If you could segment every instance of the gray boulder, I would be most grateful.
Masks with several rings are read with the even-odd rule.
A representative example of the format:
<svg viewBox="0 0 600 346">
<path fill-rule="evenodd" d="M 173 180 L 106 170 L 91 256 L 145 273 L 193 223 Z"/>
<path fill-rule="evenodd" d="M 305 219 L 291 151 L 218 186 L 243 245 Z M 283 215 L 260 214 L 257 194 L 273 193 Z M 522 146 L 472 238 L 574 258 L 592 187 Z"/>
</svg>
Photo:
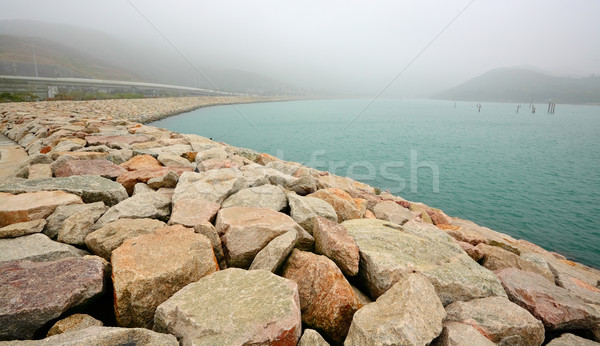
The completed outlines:
<svg viewBox="0 0 600 346">
<path fill-rule="evenodd" d="M 78 246 L 85 246 L 85 239 L 88 234 L 93 231 L 93 225 L 104 213 L 108 209 L 102 202 L 90 203 L 92 204 L 79 205 L 76 207 L 80 207 L 78 211 L 72 214 L 64 220 L 58 232 L 57 241 Z"/>
<path fill-rule="evenodd" d="M 410 274 L 394 285 L 374 302 L 358 310 L 354 315 L 349 332 L 344 344 L 349 345 L 427 345 L 442 332 L 442 322 L 446 314 L 433 286 L 425 276 L 418 274 Z"/>
<path fill-rule="evenodd" d="M 185 172 L 180 176 L 172 198 L 174 203 L 182 199 L 190 198 L 193 199 L 204 199 L 211 202 L 222 203 L 228 197 L 241 189 L 246 187 L 246 182 L 241 176 L 239 171 L 235 168 L 222 168 L 199 173 Z"/>
<path fill-rule="evenodd" d="M 222 204 L 222 208 L 226 208 L 236 206 L 248 207 L 265 208 L 271 209 L 279 212 L 287 206 L 287 198 L 281 188 L 273 185 L 262 185 L 260 186 L 254 187 L 241 190 L 227 198 Z"/>
<path fill-rule="evenodd" d="M 163 195 L 155 192 L 149 192 L 135 195 L 120 202 L 112 207 L 101 217 L 97 221 L 94 226 L 94 229 L 98 229 L 110 222 L 123 218 L 155 218 L 167 222 L 171 211 L 171 200 Z"/>
<path fill-rule="evenodd" d="M 290 208 L 290 215 L 294 221 L 295 221 L 309 233 L 313 235 L 313 222 L 316 216 L 320 216 L 326 219 L 337 222 L 338 218 L 335 209 L 330 204 L 319 198 L 298 196 L 294 193 L 288 193 L 287 195 Z"/>
<path fill-rule="evenodd" d="M 359 275 L 366 284 L 373 299 L 380 296 L 396 282 L 410 273 L 417 272 L 424 274 L 432 282 L 443 304 L 449 304 L 455 301 L 472 299 L 490 296 L 506 296 L 498 279 L 494 274 L 471 259 L 450 236 L 432 225 L 411 221 L 402 226 L 386 221 L 371 219 L 358 219 L 342 222 L 360 249 L 360 268 Z"/>
<path fill-rule="evenodd" d="M 270 241 L 255 257 L 250 266 L 249 270 L 266 270 L 275 273 L 281 266 L 291 252 L 295 245 L 297 236 L 295 231 L 291 231 L 283 234 Z"/>
<path fill-rule="evenodd" d="M 173 334 L 185 345 L 200 344 L 228 345 L 257 344 L 271 344 L 275 342 L 283 344 L 295 345 L 301 337 L 301 316 L 297 285 L 291 281 L 262 270 L 247 271 L 233 268 L 214 273 L 186 286 L 158 307 L 155 314 L 155 330 Z"/>
<path fill-rule="evenodd" d="M 44 228 L 46 224 L 46 220 L 42 219 L 25 222 L 14 223 L 10 225 L 0 228 L 0 238 L 11 238 L 38 233 L 40 233 Z"/>
<path fill-rule="evenodd" d="M 62 177 L 31 180 L 17 178 L 3 180 L 0 184 L 0 192 L 6 192 L 15 194 L 27 192 L 46 191 L 62 191 L 74 194 L 80 196 L 85 203 L 91 203 L 100 201 L 109 206 L 116 204 L 128 197 L 126 190 L 122 185 L 109 179 L 103 178 L 99 176 L 89 175 L 82 175 L 78 176 Z"/>
<path fill-rule="evenodd" d="M 469 346 L 473 345 L 484 346 L 494 346 L 495 344 L 484 336 L 474 327 L 470 325 L 456 322 L 444 322 L 442 332 L 438 338 L 430 345 L 435 346 Z"/>
<path fill-rule="evenodd" d="M 70 258 L 49 262 L 16 261 L 0 263 L 0 309 L 0 340 L 28 338 L 32 338 L 37 330 L 69 309 L 86 303 L 104 291 L 104 263 L 102 259 L 90 256 L 85 258 Z"/>
<path fill-rule="evenodd" d="M 13 238 L 0 239 L 0 262 L 9 261 L 16 261 L 25 260 L 39 262 L 53 261 L 69 257 L 79 257 L 87 255 L 88 253 L 70 245 L 57 242 L 52 240 L 45 235 L 40 233 Z"/>
<path fill-rule="evenodd" d="M 494 343 L 500 345 L 541 345 L 544 340 L 544 336 L 545 332 L 543 324 L 533 316 L 525 309 L 511 302 L 507 298 L 501 297 L 487 297 L 485 298 L 475 299 L 468 302 L 456 302 L 451 304 L 446 307 L 447 316 L 445 321 L 459 322 L 473 326 Z"/>
</svg>

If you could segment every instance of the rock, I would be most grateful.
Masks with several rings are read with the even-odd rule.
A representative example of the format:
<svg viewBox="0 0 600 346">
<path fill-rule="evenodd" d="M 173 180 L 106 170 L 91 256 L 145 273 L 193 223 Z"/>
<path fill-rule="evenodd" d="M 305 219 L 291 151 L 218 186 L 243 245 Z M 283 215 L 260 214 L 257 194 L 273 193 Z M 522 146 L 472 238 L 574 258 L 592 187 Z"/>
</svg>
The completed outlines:
<svg viewBox="0 0 600 346">
<path fill-rule="evenodd" d="M 316 331 L 312 329 L 304 329 L 302 336 L 299 341 L 298 346 L 329 346 L 330 344 L 326 342 L 320 334 Z"/>
<path fill-rule="evenodd" d="M 92 175 L 63 177 L 44 179 L 29 180 L 23 179 L 7 179 L 0 183 L 0 192 L 8 192 L 14 194 L 21 194 L 26 192 L 49 191 L 62 191 L 80 196 L 84 203 L 91 203 L 101 201 L 110 206 L 117 204 L 128 196 L 126 191 L 120 184 L 108 179 Z"/>
<path fill-rule="evenodd" d="M 484 336 L 474 327 L 468 324 L 453 322 L 444 322 L 442 332 L 436 340 L 430 345 L 437 346 L 468 346 L 472 345 L 489 346 L 497 345 Z"/>
<path fill-rule="evenodd" d="M 173 204 L 173 209 L 168 224 L 170 225 L 179 224 L 188 227 L 194 228 L 195 232 L 206 236 L 211 242 L 220 268 L 223 269 L 227 268 L 221 241 L 219 236 L 215 228 L 212 224 L 218 211 L 221 207 L 221 205 L 201 199 L 181 199 Z"/>
<path fill-rule="evenodd" d="M 27 179 L 37 179 L 50 178 L 52 177 L 52 173 L 51 166 L 48 164 L 34 164 L 30 166 L 29 167 Z"/>
<path fill-rule="evenodd" d="M 296 241 L 297 235 L 295 231 L 289 231 L 275 238 L 266 245 L 263 249 L 258 252 L 249 268 L 251 270 L 266 270 L 275 273 L 280 267 L 294 248 Z"/>
<path fill-rule="evenodd" d="M 166 175 L 150 179 L 147 183 L 149 187 L 153 189 L 166 188 L 172 188 L 176 187 L 179 177 L 175 172 L 171 171 L 169 171 Z"/>
<path fill-rule="evenodd" d="M 70 217 L 76 214 L 85 214 L 87 210 L 93 209 L 98 210 L 103 209 L 102 213 L 107 210 L 99 205 L 103 202 L 97 202 L 90 204 L 79 204 L 65 205 L 57 207 L 51 215 L 46 218 L 47 223 L 43 231 L 49 238 L 56 239 L 60 230 L 63 226 L 64 222 Z"/>
<path fill-rule="evenodd" d="M 600 289 L 589 284 L 579 279 L 572 277 L 568 275 L 563 274 L 558 276 L 556 282 L 557 285 L 566 289 L 586 302 L 593 304 L 600 305 Z"/>
<path fill-rule="evenodd" d="M 503 297 L 487 297 L 464 302 L 454 302 L 446 307 L 447 316 L 445 321 L 458 322 L 473 326 L 481 333 L 495 344 L 502 345 L 541 345 L 544 340 L 544 336 L 545 332 L 543 324 L 523 308 Z"/>
<path fill-rule="evenodd" d="M 309 233 L 313 235 L 313 221 L 315 217 L 320 216 L 326 219 L 337 222 L 337 214 L 331 205 L 325 201 L 319 198 L 299 196 L 293 193 L 288 193 L 287 195 L 290 208 L 290 215 L 294 221 L 295 221 Z"/>
<path fill-rule="evenodd" d="M 217 213 L 222 208 L 220 204 L 197 198 L 199 199 L 181 199 L 173 203 L 173 208 L 169 222 L 169 224 L 180 224 L 189 227 L 193 227 L 198 224 L 206 222 L 213 222 Z"/>
<path fill-rule="evenodd" d="M 483 253 L 483 261 L 481 262 L 484 267 L 492 271 L 507 268 L 515 268 L 535 273 L 541 275 L 549 281 L 554 283 L 554 276 L 548 267 L 543 267 L 532 262 L 520 258 L 520 256 L 496 246 L 490 246 L 480 242 L 476 247 L 479 251 Z"/>
<path fill-rule="evenodd" d="M 257 253 L 267 245 L 270 241 L 283 234 L 290 231 L 297 231 L 296 247 L 310 248 L 314 241 L 312 237 L 287 215 L 270 209 L 242 207 L 232 207 L 219 210 L 217 217 L 215 227 L 221 238 L 228 265 L 233 267 L 248 268 L 252 262 Z"/>
<path fill-rule="evenodd" d="M 309 195 L 307 196 L 321 199 L 330 204 L 335 210 L 338 217 L 338 222 L 354 219 L 361 219 L 365 214 L 361 214 L 361 210 L 354 199 L 345 191 L 335 188 L 326 188 L 328 189 L 323 189 Z"/>
<path fill-rule="evenodd" d="M 517 243 L 517 240 L 507 235 L 494 231 L 488 228 L 479 226 L 472 222 L 459 219 L 452 219 L 452 225 L 442 224 L 438 224 L 438 227 L 457 240 L 469 243 L 475 246 L 480 243 L 484 243 L 488 245 L 500 247 L 515 254 L 520 255 Z"/>
<path fill-rule="evenodd" d="M 261 270 L 246 271 L 234 268 L 214 273 L 186 286 L 157 308 L 155 316 L 155 330 L 173 334 L 185 345 L 198 344 L 232 345 L 269 344 L 295 345 L 300 338 L 302 327 L 297 285 L 292 281 L 277 276 L 269 272 Z"/>
<path fill-rule="evenodd" d="M 593 339 L 598 342 L 600 342 L 600 324 L 598 324 L 594 326 L 590 329 L 591 334 L 593 335 Z"/>
<path fill-rule="evenodd" d="M 446 314 L 433 286 L 422 274 L 411 274 L 396 283 L 386 292 L 378 298 L 376 302 L 367 305 L 356 312 L 353 318 L 345 345 L 427 345 L 442 332 L 442 321 Z"/>
<path fill-rule="evenodd" d="M 157 188 L 162 187 L 169 187 L 166 185 L 162 186 L 160 183 L 167 179 L 167 182 L 172 188 L 177 184 L 172 182 L 176 179 L 171 175 L 167 178 L 163 178 L 171 173 L 179 175 L 185 172 L 189 172 L 193 169 L 190 167 L 160 167 L 156 168 L 140 169 L 127 172 L 119 176 L 116 180 L 119 183 L 124 186 L 129 195 L 133 193 L 134 186 L 138 183 L 148 183 L 154 179 L 153 184 L 157 186 Z"/>
<path fill-rule="evenodd" d="M 481 250 L 481 249 L 468 243 L 460 241 L 457 241 L 459 246 L 475 261 L 479 261 L 483 258 L 484 254 Z"/>
<path fill-rule="evenodd" d="M 46 224 L 46 220 L 42 219 L 32 221 L 15 223 L 10 225 L 0 228 L 0 238 L 13 238 L 31 234 L 40 233 L 43 229 Z"/>
<path fill-rule="evenodd" d="M 214 147 L 216 148 L 212 148 L 204 150 L 199 150 L 197 153 L 195 160 L 198 164 L 205 160 L 214 159 L 225 159 L 228 157 L 228 153 L 226 152 L 224 148 L 218 147 Z"/>
<path fill-rule="evenodd" d="M 401 278 L 413 272 L 418 272 L 427 276 L 436 289 L 442 303 L 446 305 L 459 300 L 467 300 L 495 295 L 505 296 L 502 286 L 493 273 L 476 263 L 446 234 L 432 225 L 410 221 L 403 226 L 380 220 L 361 219 L 342 222 L 360 249 L 360 265 L 359 276 L 365 283 L 372 298 L 377 298 Z"/>
<path fill-rule="evenodd" d="M 116 135 L 108 136 L 96 135 L 94 136 L 86 136 L 85 139 L 89 146 L 100 145 L 106 145 L 110 147 L 117 145 L 125 144 L 130 145 L 136 143 L 148 142 L 153 139 L 149 137 L 142 135 Z"/>
<path fill-rule="evenodd" d="M 69 309 L 86 303 L 104 291 L 104 264 L 99 257 L 87 257 L 85 258 L 70 258 L 57 261 L 37 263 L 23 260 L 0 263 L 0 317 L 0 340 L 13 339 L 32 338 L 37 330 Z"/>
<path fill-rule="evenodd" d="M 279 212 L 287 206 L 287 198 L 281 188 L 273 185 L 262 185 L 240 190 L 226 199 L 222 204 L 223 208 L 238 206 L 247 207 L 266 208 L 271 209 Z"/>
<path fill-rule="evenodd" d="M 393 201 L 384 201 L 379 203 L 374 207 L 373 212 L 378 219 L 391 222 L 402 225 L 411 219 L 412 215 L 409 209 L 403 207 Z"/>
<path fill-rule="evenodd" d="M 57 241 L 64 243 L 80 246 L 84 246 L 86 236 L 93 231 L 93 225 L 104 213 L 108 208 L 101 202 L 94 203 L 76 206 L 79 207 L 77 211 L 66 218 L 58 231 L 57 237 Z"/>
<path fill-rule="evenodd" d="M 315 240 L 315 252 L 326 256 L 335 262 L 345 275 L 353 276 L 357 274 L 359 270 L 359 249 L 354 240 L 343 225 L 338 224 L 334 221 L 329 220 L 319 216 L 314 219 L 313 235 Z"/>
<path fill-rule="evenodd" d="M 162 164 L 158 160 L 153 157 L 149 155 L 137 155 L 119 165 L 129 171 L 140 170 L 144 170 L 158 168 L 162 167 Z"/>
<path fill-rule="evenodd" d="M 84 314 L 74 314 L 58 321 L 51 327 L 47 334 L 47 337 L 60 334 L 67 332 L 71 332 L 84 329 L 90 327 L 99 326 L 103 326 L 102 322 L 96 319 L 91 316 Z"/>
<path fill-rule="evenodd" d="M 238 164 L 229 159 L 210 159 L 202 161 L 198 165 L 198 171 L 203 172 L 216 169 L 229 168 L 238 168 L 239 166 Z M 195 157 L 194 155 L 194 159 L 195 161 Z"/>
<path fill-rule="evenodd" d="M 23 193 L 15 195 L 4 193 L 0 193 L 0 227 L 7 226 L 16 223 L 26 222 L 34 220 L 44 219 L 50 215 L 59 206 L 72 204 L 83 203 L 80 197 L 60 191 L 39 191 L 41 192 Z"/>
<path fill-rule="evenodd" d="M 189 167 L 191 166 L 191 162 L 187 159 L 184 158 L 178 155 L 165 153 L 163 153 L 158 155 L 157 159 L 162 165 L 167 166 L 176 166 Z"/>
<path fill-rule="evenodd" d="M 580 337 L 570 333 L 566 333 L 557 338 L 551 340 L 546 346 L 598 346 L 600 343 L 587 339 Z"/>
<path fill-rule="evenodd" d="M 150 345 L 173 346 L 178 346 L 179 344 L 176 337 L 172 335 L 159 333 L 143 328 L 126 328 L 93 326 L 88 328 L 52 336 L 41 340 L 33 340 L 8 342 L 7 345 L 30 346 L 55 345 L 84 346 L 90 345 L 99 346 L 128 345 Z"/>
<path fill-rule="evenodd" d="M 115 164 L 108 160 L 103 159 L 97 160 L 72 160 L 65 163 L 53 172 L 56 177 L 66 177 L 76 175 L 99 175 L 105 178 L 111 179 L 115 179 L 119 176 L 128 171 L 125 169 Z"/>
<path fill-rule="evenodd" d="M 127 239 L 133 238 L 137 236 L 154 232 L 156 229 L 164 227 L 166 224 L 161 221 L 147 218 L 133 219 L 123 218 L 109 223 L 87 235 L 85 239 L 86 246 L 95 254 L 109 261 L 113 250 L 117 248 Z"/>
<path fill-rule="evenodd" d="M 155 308 L 165 301 L 184 286 L 218 270 L 218 266 L 209 240 L 191 229 L 178 225 L 157 229 L 152 233 L 125 240 L 122 245 L 113 251 L 111 257 L 115 302 L 115 313 L 117 322 L 120 326 L 152 328 Z"/>
<path fill-rule="evenodd" d="M 53 261 L 69 257 L 79 257 L 89 254 L 85 251 L 81 250 L 69 245 L 53 241 L 45 235 L 40 233 L 13 238 L 0 239 L 0 262 L 9 261 L 25 260 L 39 262 Z"/>
<path fill-rule="evenodd" d="M 94 229 L 100 228 L 110 222 L 123 218 L 155 218 L 163 221 L 167 221 L 169 217 L 171 209 L 171 201 L 166 197 L 155 192 L 154 192 L 135 195 L 127 199 L 120 202 L 116 205 L 110 208 L 94 225 Z"/>
<path fill-rule="evenodd" d="M 334 262 L 325 257 L 308 252 L 294 250 L 287 260 L 283 272 L 283 277 L 295 281 L 298 285 L 303 324 L 320 332 L 327 338 L 337 343 L 343 342 L 348 332 L 352 317 L 359 307 L 359 303 L 350 285 Z"/>
<path fill-rule="evenodd" d="M 228 197 L 246 186 L 245 179 L 239 176 L 239 170 L 232 168 L 218 169 L 200 173 L 185 172 L 181 175 L 173 196 L 173 202 L 186 198 L 200 198 L 220 204 Z"/>
<path fill-rule="evenodd" d="M 588 329 L 600 322 L 600 306 L 588 304 L 583 300 L 561 287 L 556 286 L 541 276 L 537 274 L 513 268 L 507 268 L 495 272 L 502 283 L 510 300 L 525 308 L 537 318 L 542 321 L 547 330 L 559 330 Z"/>
</svg>

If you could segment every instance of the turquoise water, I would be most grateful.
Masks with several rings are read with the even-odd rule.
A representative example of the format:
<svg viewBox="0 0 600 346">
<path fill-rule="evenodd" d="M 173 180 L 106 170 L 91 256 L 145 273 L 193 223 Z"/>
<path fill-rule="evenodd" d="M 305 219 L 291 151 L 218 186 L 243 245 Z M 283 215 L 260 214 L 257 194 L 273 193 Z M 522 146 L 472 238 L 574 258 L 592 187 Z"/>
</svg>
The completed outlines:
<svg viewBox="0 0 600 346">
<path fill-rule="evenodd" d="M 572 259 L 600 268 L 600 229 L 596 219 L 600 214 L 600 106 L 557 105 L 555 115 L 546 115 L 547 105 L 536 104 L 537 114 L 530 114 L 527 103 L 522 105 L 520 114 L 516 113 L 517 104 L 483 103 L 479 114 L 475 103 L 422 100 L 378 100 L 357 116 L 370 100 L 352 99 L 281 102 L 209 107 L 169 118 L 150 124 L 179 132 L 198 134 L 234 145 L 272 154 L 286 160 L 295 161 L 340 175 L 346 175 L 414 201 L 420 201 L 443 210 L 450 215 L 468 219 L 498 231 L 531 241 L 549 250 L 556 251 Z"/>
</svg>

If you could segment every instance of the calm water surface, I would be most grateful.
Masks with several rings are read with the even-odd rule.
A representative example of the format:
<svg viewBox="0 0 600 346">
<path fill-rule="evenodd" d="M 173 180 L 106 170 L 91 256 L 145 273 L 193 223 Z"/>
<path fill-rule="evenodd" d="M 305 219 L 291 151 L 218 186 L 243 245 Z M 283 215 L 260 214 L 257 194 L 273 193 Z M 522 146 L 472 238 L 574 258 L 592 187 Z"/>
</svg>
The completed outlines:
<svg viewBox="0 0 600 346">
<path fill-rule="evenodd" d="M 183 133 L 194 133 L 236 146 L 249 148 L 341 175 L 349 176 L 414 201 L 420 201 L 443 210 L 450 215 L 471 220 L 479 224 L 532 242 L 586 264 L 600 268 L 600 228 L 595 220 L 600 213 L 600 106 L 557 105 L 555 115 L 546 115 L 547 104 L 536 104 L 537 114 L 531 114 L 527 104 L 522 104 L 520 114 L 516 113 L 517 104 L 483 103 L 479 114 L 475 103 L 422 100 L 378 100 L 361 113 L 370 100 L 352 99 L 265 103 L 209 107 L 169 118 L 150 124 Z"/>
</svg>

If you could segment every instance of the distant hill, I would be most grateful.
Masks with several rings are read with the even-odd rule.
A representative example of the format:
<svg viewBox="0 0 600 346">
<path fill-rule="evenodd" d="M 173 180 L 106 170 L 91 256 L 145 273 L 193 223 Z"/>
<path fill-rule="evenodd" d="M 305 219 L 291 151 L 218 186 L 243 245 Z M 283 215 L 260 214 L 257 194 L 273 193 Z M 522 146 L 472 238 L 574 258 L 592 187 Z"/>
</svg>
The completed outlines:
<svg viewBox="0 0 600 346">
<path fill-rule="evenodd" d="M 93 57 L 61 44 L 41 38 L 34 39 L 30 37 L 0 35 L 0 75 L 35 76 L 35 71 L 33 55 L 33 46 L 35 47 L 38 75 L 42 77 L 63 77 L 108 79 L 130 81 L 137 81 L 141 78 L 127 70 L 113 66 Z"/>
<path fill-rule="evenodd" d="M 21 74 L 29 76 L 33 75 L 31 44 L 32 36 L 35 40 L 38 65 L 43 61 L 49 65 L 38 72 L 41 77 L 69 76 L 77 77 L 88 76 L 94 78 L 100 78 L 170 84 L 214 89 L 213 85 L 193 69 L 188 62 L 170 47 L 165 48 L 164 43 L 148 44 L 115 37 L 97 30 L 62 24 L 23 20 L 0 20 L 0 35 L 4 36 L 0 42 L 0 74 L 16 75 Z M 301 89 L 266 76 L 246 71 L 236 70 L 234 66 L 227 70 L 207 68 L 200 57 L 189 56 L 188 58 L 221 90 L 239 92 L 249 92 L 262 94 L 301 93 Z"/>
<path fill-rule="evenodd" d="M 437 94 L 432 97 L 438 99 L 470 101 L 525 102 L 543 102 L 551 100 L 556 103 L 600 103 L 600 76 L 594 76 L 582 78 L 552 76 L 536 71 L 518 68 L 498 68 L 472 79 L 458 86 Z"/>
</svg>

